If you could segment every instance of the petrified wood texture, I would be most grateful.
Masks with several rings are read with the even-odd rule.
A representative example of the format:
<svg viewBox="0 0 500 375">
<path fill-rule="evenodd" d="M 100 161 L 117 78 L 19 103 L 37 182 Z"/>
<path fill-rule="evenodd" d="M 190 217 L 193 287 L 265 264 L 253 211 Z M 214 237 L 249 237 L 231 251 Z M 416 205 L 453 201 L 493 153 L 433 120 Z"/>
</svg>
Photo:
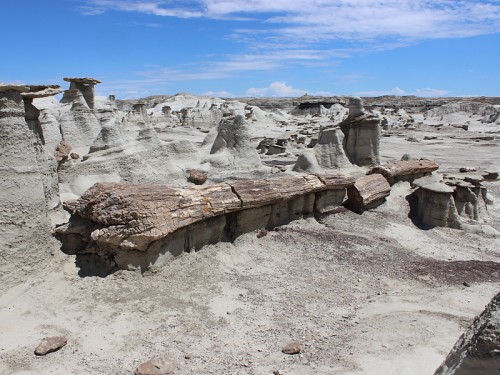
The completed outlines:
<svg viewBox="0 0 500 375">
<path fill-rule="evenodd" d="M 397 182 L 402 181 L 409 181 L 411 182 L 415 179 L 431 173 L 439 168 L 439 165 L 433 161 L 425 159 L 401 161 L 391 163 L 387 163 L 383 165 L 375 167 L 368 174 L 382 174 L 388 181 L 392 185 Z"/>
<path fill-rule="evenodd" d="M 385 198 L 390 195 L 390 186 L 385 177 L 380 174 L 374 174 L 366 176 L 359 179 L 351 186 L 349 186 L 347 190 L 349 203 L 355 210 L 360 211 L 374 207 L 384 202 Z"/>
<path fill-rule="evenodd" d="M 57 229 L 58 235 L 80 234 L 83 240 L 100 248 L 117 249 L 125 249 L 145 251 L 152 242 L 168 236 L 177 230 L 207 219 L 247 209 L 288 202 L 293 199 L 311 195 L 310 207 L 314 206 L 314 193 L 319 191 L 343 189 L 354 180 L 346 177 L 333 175 L 318 176 L 310 175 L 295 176 L 291 175 L 273 179 L 232 181 L 225 183 L 184 188 L 173 188 L 162 185 L 152 185 L 105 183 L 96 184 L 76 201 L 66 203 L 64 208 L 73 215 L 69 223 Z M 289 210 L 293 211 L 308 212 L 313 210 L 297 209 L 292 205 Z"/>
</svg>

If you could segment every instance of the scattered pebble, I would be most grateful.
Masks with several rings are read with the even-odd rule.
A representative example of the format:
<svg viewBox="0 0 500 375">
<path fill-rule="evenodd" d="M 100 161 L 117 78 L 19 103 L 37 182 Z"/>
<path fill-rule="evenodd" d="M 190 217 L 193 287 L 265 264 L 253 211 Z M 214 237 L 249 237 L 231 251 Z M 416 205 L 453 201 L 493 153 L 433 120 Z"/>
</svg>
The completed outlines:
<svg viewBox="0 0 500 375">
<path fill-rule="evenodd" d="M 47 337 L 42 340 L 36 348 L 34 352 L 36 356 L 44 356 L 47 354 L 57 351 L 63 347 L 67 344 L 67 339 L 63 336 L 53 336 L 51 337 Z"/>
<path fill-rule="evenodd" d="M 302 349 L 300 343 L 296 341 L 291 341 L 282 348 L 282 352 L 286 354 L 293 355 L 298 354 L 300 353 Z"/>
</svg>

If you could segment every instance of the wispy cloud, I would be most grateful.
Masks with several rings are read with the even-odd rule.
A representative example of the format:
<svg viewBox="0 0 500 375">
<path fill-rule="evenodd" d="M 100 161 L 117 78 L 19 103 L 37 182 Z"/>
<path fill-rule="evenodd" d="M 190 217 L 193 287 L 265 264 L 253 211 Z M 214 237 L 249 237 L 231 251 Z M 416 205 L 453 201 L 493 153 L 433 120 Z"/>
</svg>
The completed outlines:
<svg viewBox="0 0 500 375">
<path fill-rule="evenodd" d="M 180 18 L 229 18 L 245 20 L 252 19 L 266 22 L 270 27 L 260 30 L 290 40 L 305 40 L 314 41 L 338 39 L 359 40 L 373 39 L 381 37 L 399 39 L 453 38 L 495 33 L 500 31 L 500 2 L 495 0 L 315 0 L 192 0 L 177 2 L 166 0 L 87 0 L 81 8 L 85 14 L 97 15 L 109 10 L 114 10 Z"/>
<path fill-rule="evenodd" d="M 394 87 L 393 89 L 387 90 L 366 91 L 362 91 L 353 93 L 354 95 L 361 96 L 372 97 L 390 95 L 398 96 L 409 95 L 413 95 L 423 97 L 439 97 L 444 96 L 450 93 L 448 90 L 428 88 L 420 88 L 413 91 L 407 91 L 398 87 Z"/>
<path fill-rule="evenodd" d="M 296 97 L 306 95 L 304 94 L 323 96 L 333 96 L 337 94 L 325 91 L 315 92 L 309 92 L 306 90 L 298 88 L 295 88 L 283 81 L 273 81 L 268 87 L 260 88 L 250 88 L 246 90 L 246 95 L 254 97 Z"/>
</svg>

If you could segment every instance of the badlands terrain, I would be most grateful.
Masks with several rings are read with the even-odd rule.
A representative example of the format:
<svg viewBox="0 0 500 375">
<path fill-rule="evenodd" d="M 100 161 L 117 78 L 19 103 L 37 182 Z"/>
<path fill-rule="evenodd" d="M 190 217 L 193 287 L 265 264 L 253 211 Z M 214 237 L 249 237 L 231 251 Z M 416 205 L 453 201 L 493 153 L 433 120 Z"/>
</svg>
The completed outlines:
<svg viewBox="0 0 500 375">
<path fill-rule="evenodd" d="M 500 310 L 498 298 L 464 338 L 479 337 L 485 325 L 490 327 L 490 349 L 468 360 L 458 339 L 500 290 L 500 164 L 500 98 L 335 97 L 265 98 L 210 98 L 181 94 L 124 101 L 94 96 L 95 78 L 65 78 L 70 87 L 63 92 L 58 86 L 0 85 L 0 130 L 2 179 L 0 183 L 0 374 L 384 374 L 500 374 L 498 358 Z M 62 336 L 65 346 L 44 356 L 33 353 L 43 338 Z"/>
</svg>

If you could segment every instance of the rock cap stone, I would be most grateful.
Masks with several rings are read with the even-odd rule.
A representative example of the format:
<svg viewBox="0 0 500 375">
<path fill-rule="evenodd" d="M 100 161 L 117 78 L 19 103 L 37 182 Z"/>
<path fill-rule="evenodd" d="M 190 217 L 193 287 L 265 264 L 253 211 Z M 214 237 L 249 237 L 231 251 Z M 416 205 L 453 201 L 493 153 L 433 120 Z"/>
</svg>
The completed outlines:
<svg viewBox="0 0 500 375">
<path fill-rule="evenodd" d="M 66 77 L 62 79 L 67 82 L 73 82 L 81 84 L 97 84 L 101 83 L 101 81 L 94 78 L 84 77 Z"/>
<path fill-rule="evenodd" d="M 12 91 L 23 92 L 29 91 L 29 86 L 22 84 L 8 84 L 0 83 L 0 92 Z"/>
</svg>

